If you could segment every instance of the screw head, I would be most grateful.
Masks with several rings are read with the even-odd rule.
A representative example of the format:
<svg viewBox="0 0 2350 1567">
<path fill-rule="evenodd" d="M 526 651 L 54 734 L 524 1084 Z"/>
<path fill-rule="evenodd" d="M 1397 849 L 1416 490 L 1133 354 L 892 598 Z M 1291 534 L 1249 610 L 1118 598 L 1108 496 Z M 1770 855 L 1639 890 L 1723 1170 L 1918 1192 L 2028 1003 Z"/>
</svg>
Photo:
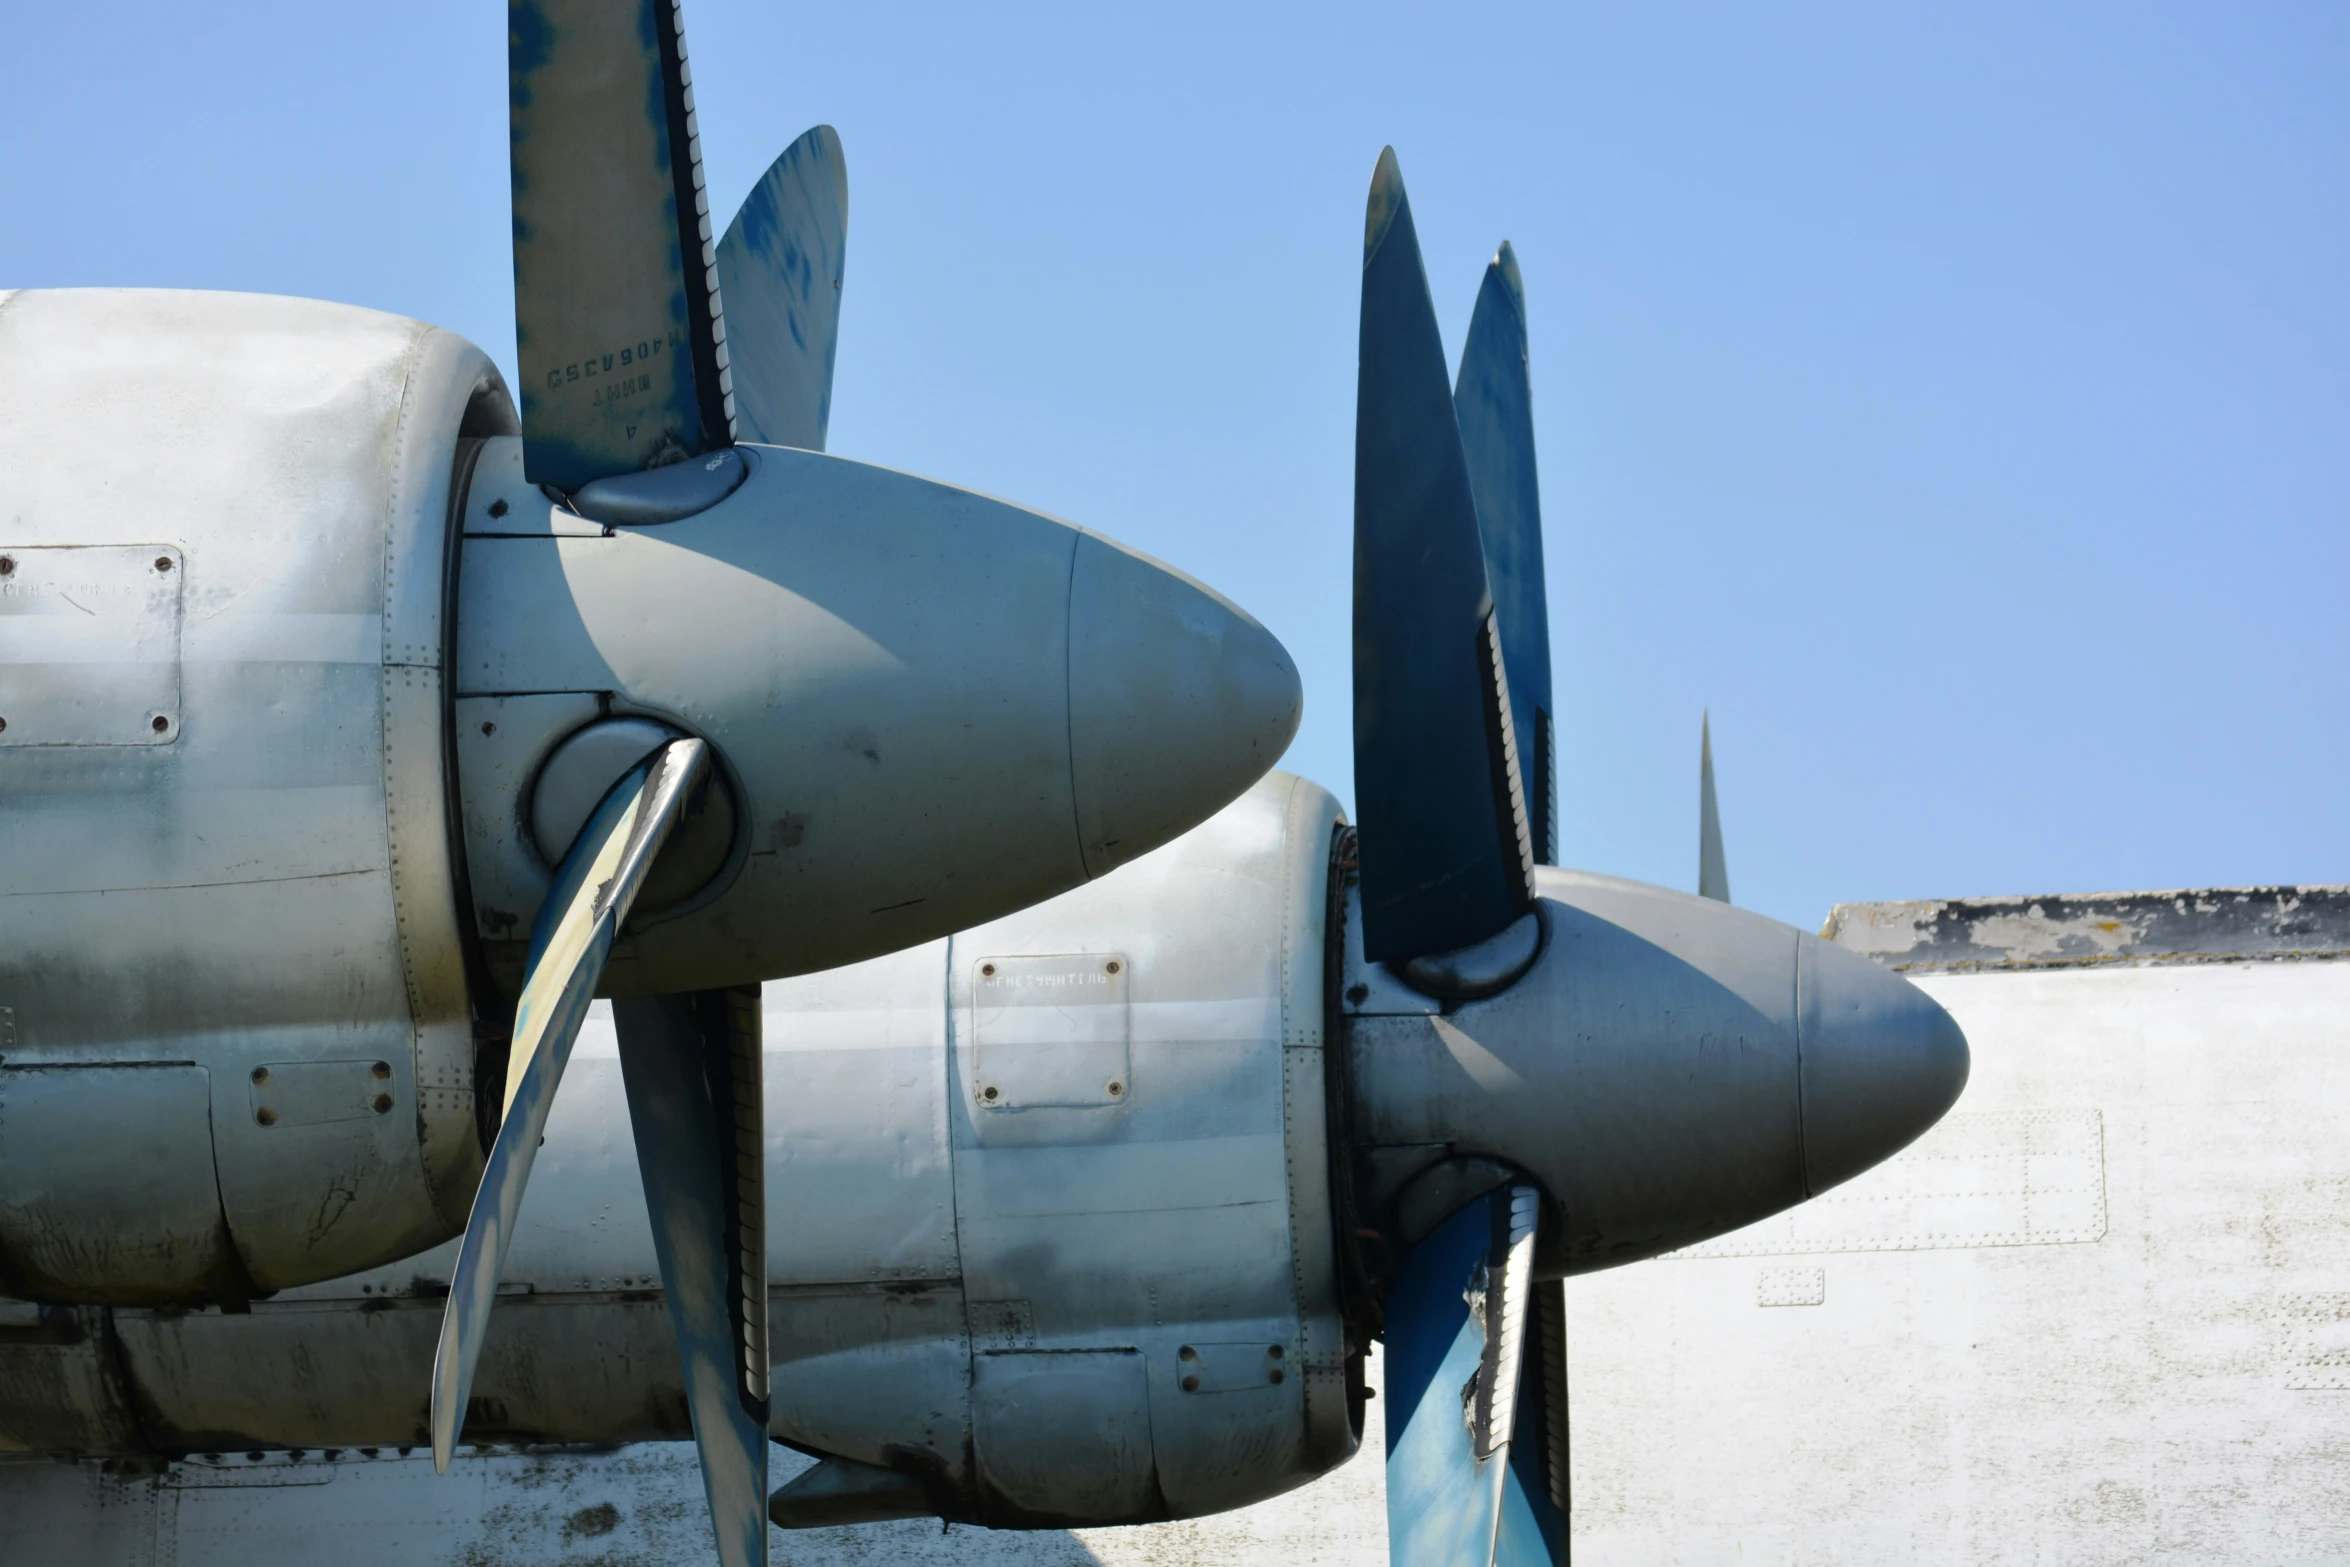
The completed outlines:
<svg viewBox="0 0 2350 1567">
<path fill-rule="evenodd" d="M 1121 1080 L 1112 1079 L 1106 1086 L 1106 1091 L 1109 1097 L 1114 1098 L 1122 1097 L 1126 1087 Z"/>
<path fill-rule="evenodd" d="M 1268 1371 L 1268 1383 L 1278 1385 L 1284 1381 L 1284 1371 L 1276 1366 Z"/>
<path fill-rule="evenodd" d="M 12 575 L 16 568 L 16 563 L 12 555 L 0 555 L 0 577 Z"/>
<path fill-rule="evenodd" d="M 378 1093 L 372 1101 L 372 1108 L 378 1115 L 387 1113 L 391 1110 L 394 1101 L 391 1095 L 387 1093 Z"/>
<path fill-rule="evenodd" d="M 497 727 L 494 721 L 483 721 L 480 726 L 480 732 L 486 737 L 495 735 Z"/>
<path fill-rule="evenodd" d="M 1116 975 L 1121 972 L 1122 966 L 1118 960 L 1111 960 L 1105 964 L 1105 973 L 1112 975 Z"/>
<path fill-rule="evenodd" d="M 1000 1089 L 995 1085 L 987 1085 L 981 1089 L 980 1097 L 984 1102 L 995 1103 L 1000 1097 Z"/>
<path fill-rule="evenodd" d="M 1179 1359 L 1186 1362 L 1196 1361 L 1198 1357 L 1196 1349 L 1188 1344 L 1179 1348 Z"/>
<path fill-rule="evenodd" d="M 371 1076 L 380 1081 L 389 1079 L 391 1075 L 391 1068 L 388 1062 L 379 1060 L 373 1063 L 371 1070 Z"/>
<path fill-rule="evenodd" d="M 161 714 L 155 714 L 150 721 L 150 728 L 154 733 L 161 734 L 168 732 L 171 722 L 168 716 Z"/>
<path fill-rule="evenodd" d="M 272 1107 L 264 1106 L 255 1111 L 255 1119 L 258 1124 L 264 1127 L 274 1126 L 278 1118 L 276 1112 Z"/>
<path fill-rule="evenodd" d="M 154 562 L 154 569 L 160 573 L 166 573 L 173 569 L 173 561 L 169 555 L 159 555 Z"/>
<path fill-rule="evenodd" d="M 995 976 L 997 969 L 995 963 L 983 963 L 980 972 L 982 977 L 991 978 Z"/>
<path fill-rule="evenodd" d="M 1186 1375 L 1181 1380 L 1180 1385 L 1183 1391 L 1190 1392 L 1197 1392 L 1200 1386 L 1200 1378 L 1196 1375 Z"/>
<path fill-rule="evenodd" d="M 264 1065 L 253 1068 L 250 1074 L 251 1081 L 256 1085 L 265 1084 L 270 1080 L 270 1075 L 268 1070 Z"/>
</svg>

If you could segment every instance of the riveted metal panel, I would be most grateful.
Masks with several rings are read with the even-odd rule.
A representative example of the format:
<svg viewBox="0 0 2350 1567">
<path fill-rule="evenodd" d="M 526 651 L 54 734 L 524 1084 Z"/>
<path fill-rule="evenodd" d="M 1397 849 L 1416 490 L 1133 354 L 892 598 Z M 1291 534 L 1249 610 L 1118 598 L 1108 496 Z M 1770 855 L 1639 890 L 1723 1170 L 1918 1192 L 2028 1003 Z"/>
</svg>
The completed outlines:
<svg viewBox="0 0 2350 1567">
<path fill-rule="evenodd" d="M 169 544 L 29 548 L 0 538 L 0 747 L 165 745 L 178 735 L 181 718 L 181 584 L 185 578 L 180 550 Z"/>
<path fill-rule="evenodd" d="M 1007 1113 L 1035 1106 L 1111 1106 L 1131 1093 L 1128 964 L 1121 953 L 980 957 L 972 983 L 977 1106 L 984 1112 Z"/>
<path fill-rule="evenodd" d="M 1079 891 L 954 938 L 950 980 L 954 1025 L 949 1096 L 962 1270 L 974 1317 L 1009 1351 L 1137 1350 L 1149 1394 L 1156 1504 L 1180 1516 L 1235 1505 L 1295 1484 L 1344 1452 L 1344 1435 L 1310 1436 L 1305 1375 L 1210 1399 L 1183 1392 L 1178 1350 L 1186 1343 L 1280 1344 L 1285 1366 L 1326 1366 L 1333 1394 L 1344 1362 L 1322 1255 L 1329 1245 L 1318 1020 L 1318 922 L 1297 933 L 1289 925 L 1325 899 L 1332 801 L 1312 785 L 1277 772 L 1196 831 Z M 1022 956 L 1065 969 L 1078 957 L 1121 963 L 1127 983 L 1132 1091 L 1117 1102 L 989 1110 L 981 1095 L 991 1076 L 981 968 Z M 975 1380 L 988 1356 L 975 1341 Z M 1091 1515 L 1104 1522 L 1152 1514 Z M 1015 1320 L 1020 1344 L 999 1330 Z"/>
</svg>

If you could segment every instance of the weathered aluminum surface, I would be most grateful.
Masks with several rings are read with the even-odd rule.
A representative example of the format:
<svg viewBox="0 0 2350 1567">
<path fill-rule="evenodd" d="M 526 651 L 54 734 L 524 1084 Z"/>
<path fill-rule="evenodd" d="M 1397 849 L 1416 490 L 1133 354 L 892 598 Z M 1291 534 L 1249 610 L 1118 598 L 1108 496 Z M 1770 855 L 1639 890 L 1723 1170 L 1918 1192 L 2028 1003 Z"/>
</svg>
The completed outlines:
<svg viewBox="0 0 2350 1567">
<path fill-rule="evenodd" d="M 1186 1516 L 1238 1504 L 1296 1484 L 1345 1454 L 1343 1385 L 1334 1296 L 1330 1290 L 1322 1106 L 1292 1097 L 1288 1042 L 1319 1047 L 1326 868 L 1336 803 L 1314 784 L 1277 774 L 1204 828 L 1101 885 L 954 938 L 947 977 L 954 1021 L 948 1096 L 963 1277 L 975 1324 L 991 1302 L 990 1337 L 972 1345 L 976 1360 L 1051 1351 L 1133 1350 L 1139 1357 L 1155 1459 L 1156 1494 L 1121 1517 Z M 1009 956 L 1074 952 L 1123 956 L 1132 1018 L 1132 1086 L 1112 1105 L 984 1109 L 976 993 L 982 967 Z M 1024 1479 L 996 1488 L 986 1433 L 1007 1431 L 1022 1379 L 974 1375 L 973 1398 L 982 1494 L 1006 1516 L 1070 1517 L 1123 1486 L 1123 1468 L 1088 1472 L 1070 1449 L 1064 1490 L 1039 1493 Z M 1302 1374 L 1213 1400 L 1185 1396 L 1180 1348 L 1196 1339 L 1277 1343 Z M 1101 1362 L 1105 1396 L 1131 1387 L 1128 1364 Z M 1039 1474 L 1025 1455 L 1012 1461 L 1018 1476 Z"/>
<path fill-rule="evenodd" d="M 170 550 L 179 608 L 180 709 L 163 744 L 0 748 L 0 1002 L 15 1018 L 7 1066 L 194 1061 L 210 1073 L 209 1131 L 220 1200 L 242 1269 L 262 1288 L 334 1274 L 429 1243 L 454 1228 L 479 1167 L 471 1091 L 472 1047 L 457 932 L 440 685 L 452 467 L 460 436 L 513 428 L 492 366 L 470 345 L 422 324 L 348 307 L 245 295 L 92 290 L 15 292 L 0 308 L 0 483 L 11 517 L 0 550 L 142 545 L 147 562 Z M 385 1061 L 392 1111 L 342 1119 L 263 1121 L 249 1095 L 251 1072 L 294 1062 Z M 150 1299 L 160 1278 L 126 1278 L 91 1295 Z M 80 1134 L 99 1144 L 122 1134 L 118 1118 L 100 1114 Z"/>
<path fill-rule="evenodd" d="M 2350 956 L 2350 886 L 2282 886 L 2153 892 L 1842 904 L 1831 910 L 1822 936 L 1902 972 L 2017 970 L 2061 967 L 2282 959 L 2328 959 Z"/>
<path fill-rule="evenodd" d="M 182 557 L 169 543 L 56 547 L 0 546 L 0 746 L 168 745 L 178 732 L 181 705 Z"/>
<path fill-rule="evenodd" d="M 819 453 L 749 447 L 752 476 L 719 504 L 685 520 L 592 537 L 469 533 L 461 567 L 457 657 L 462 770 L 495 737 L 498 777 L 461 771 L 479 922 L 503 982 L 518 980 L 522 941 L 547 886 L 544 860 L 511 829 L 524 813 L 505 799 L 557 742 L 562 703 L 543 703 L 502 736 L 483 736 L 481 698 L 596 696 L 609 712 L 651 717 L 711 741 L 741 816 L 730 858 L 704 894 L 636 921 L 607 970 L 606 994 L 698 989 L 810 972 L 934 938 L 1068 888 L 1188 828 L 1263 773 L 1294 730 L 1301 702 L 1295 667 L 1264 628 L 1202 585 L 1097 536 L 975 493 Z M 511 462 L 491 441 L 476 471 L 504 476 Z"/>
<path fill-rule="evenodd" d="M 168 1302 L 214 1295 L 222 1283 L 239 1277 L 214 1180 L 210 1077 L 200 1065 L 144 1063 L 0 1067 L 0 1289 L 21 1297 L 60 1300 L 94 1297 Z M 357 1116 L 369 1115 L 366 1102 L 354 1096 Z"/>
<path fill-rule="evenodd" d="M 1353 1451 L 1333 1263 L 1323 1080 L 1323 938 L 1335 801 L 1315 785 L 1277 773 L 1177 844 L 1050 904 L 914 951 L 766 989 L 765 1099 L 773 1430 L 788 1440 L 920 1476 L 949 1510 L 1005 1522 L 1191 1515 L 1238 1505 L 1301 1483 Z M 515 1228 L 466 1416 L 468 1438 L 612 1442 L 686 1433 L 607 1010 L 583 1027 Z M 256 1303 L 250 1315 L 122 1310 L 114 1321 L 127 1390 L 156 1440 L 182 1445 L 344 1447 L 420 1440 L 431 1349 L 454 1247 Z M 1101 1102 L 980 1108 L 976 970 L 986 963 L 1074 955 L 1122 964 L 1130 1088 Z M 1184 1388 L 1184 1348 L 1237 1345 L 1281 1373 L 1209 1395 Z M 1056 1424 L 1036 1390 L 1074 1378 L 1094 1416 Z M 53 1421 L 78 1431 L 110 1405 Z"/>
</svg>

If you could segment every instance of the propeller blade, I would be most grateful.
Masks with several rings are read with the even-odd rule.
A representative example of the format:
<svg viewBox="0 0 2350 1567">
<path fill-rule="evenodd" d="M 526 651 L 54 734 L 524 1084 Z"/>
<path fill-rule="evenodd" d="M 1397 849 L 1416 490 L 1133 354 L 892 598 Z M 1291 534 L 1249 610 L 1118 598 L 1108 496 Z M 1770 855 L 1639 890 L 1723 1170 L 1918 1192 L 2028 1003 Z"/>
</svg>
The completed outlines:
<svg viewBox="0 0 2350 1567">
<path fill-rule="evenodd" d="M 1485 272 L 1463 353 L 1454 398 L 1501 639 L 1533 851 L 1538 863 L 1558 864 L 1550 656 L 1538 482 L 1534 447 L 1523 282 L 1513 248 L 1505 240 Z"/>
<path fill-rule="evenodd" d="M 630 1117 L 722 1567 L 763 1567 L 767 1560 L 768 1385 L 761 1032 L 758 986 L 614 1000 L 614 1017 Z"/>
<path fill-rule="evenodd" d="M 1355 789 L 1361 824 L 1360 892 L 1366 957 L 1388 963 L 1470 946 L 1499 933 L 1531 908 L 1533 862 L 1504 661 L 1470 481 L 1438 328 L 1403 182 L 1391 147 L 1380 157 L 1370 190 L 1361 306 L 1355 492 L 1354 683 Z"/>
<path fill-rule="evenodd" d="M 1391 1567 L 1491 1567 L 1505 1536 L 1502 1519 L 1510 1509 L 1513 1436 L 1519 1425 L 1520 1381 L 1532 1312 L 1531 1270 L 1540 1199 L 1533 1186 L 1512 1183 L 1463 1207 L 1410 1250 L 1388 1288 L 1385 1304 L 1388 1517 Z M 1523 1528 L 1507 1532 L 1514 1550 L 1524 1549 Z M 1516 1505 L 1526 1507 L 1521 1485 Z"/>
<path fill-rule="evenodd" d="M 1699 895 L 1725 903 L 1731 902 L 1722 835 L 1719 821 L 1713 763 L 1710 746 L 1710 714 L 1701 714 L 1700 845 Z"/>
<path fill-rule="evenodd" d="M 681 15 L 676 0 L 509 0 L 509 38 L 513 245 L 526 478 L 570 494 L 588 483 L 699 455 L 732 444 L 732 407 L 722 311 Z"/>
<path fill-rule="evenodd" d="M 845 256 L 848 196 L 846 167 L 837 131 L 821 124 L 805 133 L 776 159 L 736 213 L 717 249 L 717 265 L 726 314 L 737 440 L 823 451 L 827 433 Z"/>
<path fill-rule="evenodd" d="M 1529 1323 L 1524 1337 L 1517 1407 L 1495 1555 L 1496 1563 L 1514 1567 L 1566 1567 L 1570 1557 L 1568 1518 L 1568 1440 L 1565 1290 L 1561 1279 L 1533 1284 Z"/>
<path fill-rule="evenodd" d="M 535 923 L 528 965 L 511 1041 L 503 1117 L 472 1207 L 446 1304 L 433 1374 L 431 1426 L 436 1471 L 445 1472 L 457 1440 L 505 1254 L 558 1083 L 614 941 L 650 866 L 708 768 L 708 745 L 697 738 L 669 743 L 629 770 L 610 790 L 568 850 Z"/>
</svg>

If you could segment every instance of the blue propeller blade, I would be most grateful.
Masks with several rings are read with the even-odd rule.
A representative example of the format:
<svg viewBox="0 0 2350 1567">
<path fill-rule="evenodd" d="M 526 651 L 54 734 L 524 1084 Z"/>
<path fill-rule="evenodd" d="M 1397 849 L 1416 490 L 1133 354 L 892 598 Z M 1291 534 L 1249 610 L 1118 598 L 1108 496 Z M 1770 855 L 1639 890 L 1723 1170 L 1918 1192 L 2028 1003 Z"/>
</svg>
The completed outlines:
<svg viewBox="0 0 2350 1567">
<path fill-rule="evenodd" d="M 1530 1273 L 1539 1203 L 1534 1187 L 1513 1184 L 1498 1189 L 1456 1212 L 1407 1254 L 1385 1294 L 1385 1382 L 1387 1401 L 1387 1497 L 1391 1567 L 1476 1567 L 1549 1561 L 1547 1538 L 1513 1456 L 1522 1400 L 1543 1397 L 1541 1388 L 1524 1385 L 1529 1343 L 1540 1339 Z"/>
<path fill-rule="evenodd" d="M 823 451 L 827 433 L 844 266 L 848 200 L 847 175 L 838 133 L 819 125 L 794 142 L 769 168 L 730 223 L 718 248 L 718 269 L 724 299 L 738 440 Z"/>
<path fill-rule="evenodd" d="M 1407 198 L 1393 150 L 1380 156 L 1370 191 L 1361 305 L 1355 490 L 1354 657 L 1355 789 L 1361 826 L 1360 885 L 1366 957 L 1386 963 L 1471 946 L 1498 933 L 1531 908 L 1533 856 L 1517 763 L 1515 728 L 1469 474 L 1439 333 Z"/>
<path fill-rule="evenodd" d="M 1556 798 L 1550 657 L 1538 482 L 1534 447 L 1523 283 L 1513 249 L 1505 240 L 1485 272 L 1463 353 L 1454 397 L 1505 662 L 1533 850 L 1539 863 L 1557 864 Z"/>
<path fill-rule="evenodd" d="M 1523 1346 L 1516 1412 L 1495 1555 L 1496 1562 L 1512 1567 L 1565 1567 L 1569 1560 L 1568 1501 L 1568 1435 L 1565 1294 L 1563 1281 L 1553 1280 L 1534 1284 Z"/>
<path fill-rule="evenodd" d="M 722 312 L 683 31 L 676 0 L 510 0 L 509 39 L 513 244 L 526 477 L 569 494 L 590 482 L 694 456 L 732 444 L 732 411 Z"/>
<path fill-rule="evenodd" d="M 767 1560 L 768 1374 L 760 1012 L 757 986 L 694 993 L 616 999 L 614 1017 L 631 1123 L 722 1567 L 763 1567 Z"/>
</svg>

